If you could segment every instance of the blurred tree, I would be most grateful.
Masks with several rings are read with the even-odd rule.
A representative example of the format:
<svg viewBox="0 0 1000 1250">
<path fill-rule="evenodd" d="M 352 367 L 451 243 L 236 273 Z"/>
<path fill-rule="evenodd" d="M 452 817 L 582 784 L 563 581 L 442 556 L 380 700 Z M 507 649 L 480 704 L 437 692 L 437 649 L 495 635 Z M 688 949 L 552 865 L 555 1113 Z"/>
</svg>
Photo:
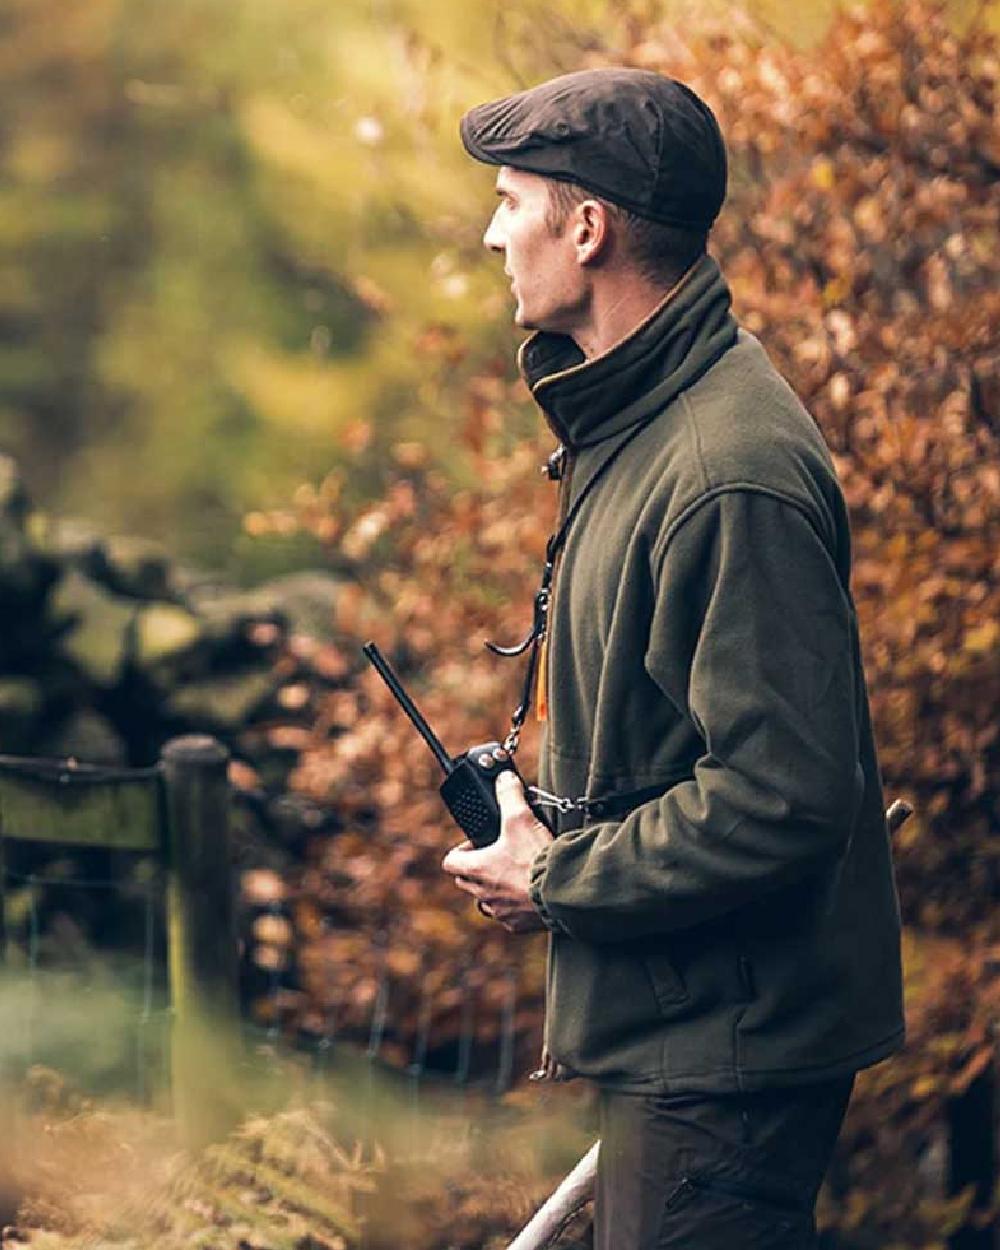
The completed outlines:
<svg viewBox="0 0 1000 1250">
<path fill-rule="evenodd" d="M 245 125 L 253 95 L 273 91 L 293 100 L 313 54 L 309 32 L 320 7 L 305 0 L 279 14 L 207 0 L 186 0 L 167 9 L 138 0 L 78 6 L 56 0 L 42 5 L 14 0 L 3 17 L 0 147 L 0 319 L 5 331 L 0 357 L 0 437 L 21 459 L 37 496 L 161 538 L 225 564 L 244 502 L 274 478 L 288 484 L 328 448 L 329 432 L 321 400 L 300 405 L 293 437 L 256 404 L 251 379 L 263 369 L 272 388 L 284 389 L 283 371 L 296 373 L 299 393 L 322 385 L 327 360 L 357 349 L 365 330 L 364 309 L 323 255 L 304 252 L 274 211 Z"/>
<path fill-rule="evenodd" d="M 454 443 L 457 386 L 482 356 L 511 347 L 499 282 L 477 259 L 485 178 L 465 160 L 455 134 L 455 119 L 470 102 L 627 47 L 652 14 L 647 3 L 494 1 L 457 8 L 444 0 L 343 0 L 334 9 L 311 0 L 264 6 L 241 0 L 178 0 L 167 8 L 144 0 L 96 0 L 82 8 L 65 0 L 8 0 L 0 20 L 0 446 L 22 460 L 32 494 L 49 507 L 80 511 L 99 523 L 165 539 L 182 553 L 248 577 L 315 556 L 312 544 L 250 544 L 239 536 L 240 511 L 288 497 L 293 482 L 339 462 L 351 466 L 346 488 L 360 498 L 377 493 L 385 449 L 394 438 L 437 430 L 442 452 Z M 446 375 L 429 379 L 416 343 L 429 323 L 457 344 Z M 790 15 L 771 4 L 772 20 L 801 37 L 813 35 L 830 16 L 830 0 L 812 0 Z M 687 21 L 722 7 L 722 0 L 677 0 L 659 7 Z M 467 461 L 448 468 L 468 478 Z"/>
</svg>

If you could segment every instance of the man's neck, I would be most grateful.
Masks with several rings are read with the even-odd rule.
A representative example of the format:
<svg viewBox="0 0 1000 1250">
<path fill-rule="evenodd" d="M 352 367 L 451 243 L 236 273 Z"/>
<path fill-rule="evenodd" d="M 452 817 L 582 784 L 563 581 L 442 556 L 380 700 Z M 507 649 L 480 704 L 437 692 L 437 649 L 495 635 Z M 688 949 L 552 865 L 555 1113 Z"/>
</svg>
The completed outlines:
<svg viewBox="0 0 1000 1250">
<path fill-rule="evenodd" d="M 650 282 L 637 280 L 634 273 L 596 284 L 585 322 L 573 330 L 570 335 L 588 360 L 605 353 L 626 338 L 671 297 L 679 283 L 666 287 Z"/>
</svg>

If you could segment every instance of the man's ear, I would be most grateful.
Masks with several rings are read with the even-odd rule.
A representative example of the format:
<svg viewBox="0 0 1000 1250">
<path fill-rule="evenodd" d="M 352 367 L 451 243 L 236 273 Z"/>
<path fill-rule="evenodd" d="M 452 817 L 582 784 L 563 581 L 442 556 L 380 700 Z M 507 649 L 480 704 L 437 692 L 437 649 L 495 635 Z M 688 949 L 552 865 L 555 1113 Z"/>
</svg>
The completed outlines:
<svg viewBox="0 0 1000 1250">
<path fill-rule="evenodd" d="M 606 255 L 610 242 L 610 225 L 606 207 L 598 201 L 587 199 L 577 205 L 573 227 L 572 237 L 577 259 L 581 265 L 589 265 Z"/>
</svg>

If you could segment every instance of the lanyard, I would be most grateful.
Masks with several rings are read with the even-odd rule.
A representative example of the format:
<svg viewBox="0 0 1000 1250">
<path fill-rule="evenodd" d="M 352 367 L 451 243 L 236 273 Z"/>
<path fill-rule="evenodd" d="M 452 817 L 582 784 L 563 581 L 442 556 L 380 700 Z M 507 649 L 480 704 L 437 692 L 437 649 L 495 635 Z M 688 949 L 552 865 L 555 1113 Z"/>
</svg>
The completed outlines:
<svg viewBox="0 0 1000 1250">
<path fill-rule="evenodd" d="M 547 633 L 553 575 L 558 556 L 565 545 L 571 528 L 586 501 L 600 481 L 627 447 L 654 419 L 655 419 L 655 415 L 638 423 L 604 459 L 582 489 L 560 526 L 547 542 L 545 559 L 539 588 L 534 598 L 532 627 L 521 643 L 511 647 L 503 647 L 491 642 L 484 644 L 494 654 L 506 657 L 515 657 L 529 652 L 520 702 L 511 716 L 511 727 L 503 745 L 513 757 L 519 746 L 521 732 L 531 706 L 532 693 L 536 679 L 541 648 Z M 566 449 L 560 448 L 564 459 Z"/>
</svg>

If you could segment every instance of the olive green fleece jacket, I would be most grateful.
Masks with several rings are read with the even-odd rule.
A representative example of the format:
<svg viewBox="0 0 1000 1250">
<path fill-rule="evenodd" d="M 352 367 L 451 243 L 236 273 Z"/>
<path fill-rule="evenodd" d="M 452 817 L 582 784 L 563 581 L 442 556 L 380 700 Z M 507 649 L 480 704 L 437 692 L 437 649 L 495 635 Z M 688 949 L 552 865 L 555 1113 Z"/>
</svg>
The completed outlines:
<svg viewBox="0 0 1000 1250">
<path fill-rule="evenodd" d="M 820 1081 L 872 1064 L 900 1046 L 903 1032 L 898 909 L 849 575 L 850 539 L 845 505 L 827 449 L 815 424 L 754 339 L 733 322 L 727 288 L 713 260 L 705 256 L 647 321 L 607 353 L 586 362 L 568 338 L 542 333 L 528 339 L 519 358 L 527 384 L 567 451 L 561 504 L 563 516 L 611 451 L 632 438 L 586 499 L 569 532 L 556 572 L 549 623 L 548 714 L 540 771 L 541 786 L 564 796 L 594 798 L 656 786 L 664 791 L 618 820 L 561 817 L 556 838 L 532 865 L 531 898 L 551 932 L 545 1042 L 551 1055 L 571 1070 L 622 1090 L 723 1092 Z"/>
</svg>

